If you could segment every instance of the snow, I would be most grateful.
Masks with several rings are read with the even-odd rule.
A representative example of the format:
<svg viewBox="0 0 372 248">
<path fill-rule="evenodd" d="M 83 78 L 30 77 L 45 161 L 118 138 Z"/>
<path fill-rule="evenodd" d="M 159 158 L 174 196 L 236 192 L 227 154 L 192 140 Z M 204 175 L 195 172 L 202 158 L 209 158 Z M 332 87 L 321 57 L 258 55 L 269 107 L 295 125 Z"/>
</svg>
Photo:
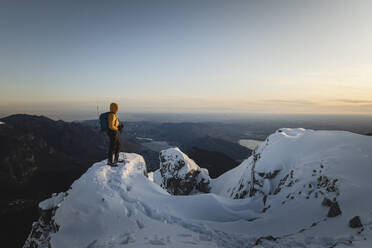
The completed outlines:
<svg viewBox="0 0 372 248">
<path fill-rule="evenodd" d="M 51 244 L 53 248 L 62 247 L 105 247 L 119 247 L 125 243 L 129 247 L 149 247 L 161 244 L 170 245 L 174 247 L 192 247 L 196 243 L 205 247 L 215 247 L 219 235 L 203 223 L 208 221 L 223 222 L 238 221 L 254 217 L 258 214 L 246 209 L 248 202 L 240 201 L 234 201 L 212 194 L 198 195 L 181 197 L 170 195 L 158 185 L 144 177 L 145 163 L 141 156 L 134 154 L 125 154 L 125 166 L 121 165 L 115 169 L 106 165 L 105 161 L 93 165 L 79 180 L 75 181 L 61 205 L 56 211 L 54 219 L 56 224 L 60 226 L 59 232 L 51 235 Z"/>
<path fill-rule="evenodd" d="M 160 152 L 159 156 L 160 162 L 160 168 L 156 171 L 154 173 L 151 180 L 158 184 L 168 192 L 174 195 L 186 195 L 204 193 L 210 193 L 210 179 L 209 174 L 207 169 L 201 168 L 191 159 L 178 148 L 170 148 Z"/>
<path fill-rule="evenodd" d="M 279 174 L 272 180 L 265 179 L 259 189 L 268 196 L 266 206 L 270 206 L 266 213 L 257 220 L 246 226 L 252 235 L 283 235 L 295 232 L 319 222 L 316 227 L 307 229 L 305 233 L 313 235 L 327 234 L 331 237 L 346 235 L 351 232 L 347 224 L 353 216 L 362 215 L 367 224 L 371 219 L 372 200 L 367 196 L 372 189 L 371 177 L 372 173 L 372 166 L 370 159 L 372 152 L 372 141 L 370 137 L 339 131 L 316 131 L 300 129 L 281 129 L 266 140 L 257 150 L 261 157 L 256 164 L 255 174 L 266 173 L 280 170 Z M 231 197 L 230 193 L 237 188 L 239 179 L 245 179 L 248 185 L 252 166 L 252 156 L 236 168 L 224 174 L 212 181 L 212 192 L 227 197 Z M 321 202 L 325 196 L 331 199 L 336 197 L 341 207 L 343 214 L 335 219 L 324 219 L 327 214 L 328 209 L 321 206 Z M 336 184 L 339 192 L 328 192 L 320 187 L 316 188 L 323 193 L 317 196 L 310 193 L 310 199 L 306 199 L 308 192 L 314 191 L 317 186 L 317 180 L 320 176 L 338 180 Z M 290 174 L 293 170 L 293 186 L 284 185 L 276 196 L 272 193 L 286 174 Z M 313 189 L 306 189 L 310 183 Z M 262 198 L 260 194 L 255 198 Z M 264 229 L 256 227 L 261 225 Z"/>
<path fill-rule="evenodd" d="M 52 197 L 46 200 L 39 203 L 39 208 L 42 210 L 47 210 L 52 209 L 56 207 L 59 207 L 65 196 L 67 196 L 68 195 L 64 192 L 63 192 L 56 194 L 56 193 L 52 195 Z"/>
<path fill-rule="evenodd" d="M 136 154 L 121 154 L 125 159 L 125 164 L 115 168 L 108 167 L 105 161 L 94 164 L 81 178 L 74 182 L 70 190 L 63 196 L 57 195 L 39 204 L 46 209 L 58 205 L 53 221 L 59 226 L 58 232 L 50 234 L 51 248 L 78 247 L 182 247 L 251 247 L 257 247 L 372 247 L 372 200 L 370 196 L 372 189 L 371 177 L 372 173 L 372 138 L 347 132 L 335 131 L 316 131 L 301 129 L 281 129 L 272 135 L 255 150 L 261 156 L 255 163 L 252 156 L 232 170 L 211 181 L 213 193 L 182 196 L 172 196 L 157 184 L 162 179 L 159 171 L 150 174 L 148 179 L 144 174 L 146 167 L 143 157 Z M 186 156 L 177 147 L 162 152 L 170 161 L 182 158 L 186 163 L 185 170 L 180 173 L 199 168 L 197 164 Z M 260 184 L 255 186 L 259 191 L 252 197 L 244 196 L 243 199 L 233 199 L 231 192 L 240 192 L 250 186 L 253 165 L 255 166 L 253 172 Z M 342 210 L 342 215 L 332 218 L 327 218 L 328 208 L 320 205 L 325 195 L 331 199 L 336 198 Z M 317 188 L 317 179 L 321 176 L 337 180 L 336 191 L 327 191 L 321 187 Z M 360 216 L 365 230 L 348 228 L 348 221 L 356 215 Z M 259 177 L 260 173 L 270 173 L 280 170 L 275 177 L 268 178 Z M 293 171 L 286 184 L 281 185 L 281 179 Z M 258 238 L 270 235 L 280 239 L 273 241 Z M 315 189 L 325 194 L 315 197 Z M 280 186 L 280 192 L 274 194 L 274 190 Z M 263 195 L 267 196 L 266 204 L 263 201 Z M 307 189 L 309 183 L 313 188 Z"/>
<path fill-rule="evenodd" d="M 171 148 L 161 152 L 161 154 L 167 162 L 167 164 L 175 164 L 179 161 L 181 160 L 185 162 L 185 166 L 184 166 L 179 170 L 177 170 L 177 177 L 182 177 L 188 173 L 188 172 L 198 170 L 199 166 L 191 159 L 186 155 L 178 148 Z"/>
</svg>

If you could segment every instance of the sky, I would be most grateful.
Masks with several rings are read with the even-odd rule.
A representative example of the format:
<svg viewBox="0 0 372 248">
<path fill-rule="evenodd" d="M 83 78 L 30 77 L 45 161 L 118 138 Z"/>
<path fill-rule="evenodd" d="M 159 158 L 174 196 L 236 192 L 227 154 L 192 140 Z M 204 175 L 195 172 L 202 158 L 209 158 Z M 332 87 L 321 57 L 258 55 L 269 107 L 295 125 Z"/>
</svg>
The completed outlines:
<svg viewBox="0 0 372 248">
<path fill-rule="evenodd" d="M 184 1 L 67 1 L 34 1 L 0 0 L 0 115 L 16 113 L 28 113 L 52 115 L 62 118 L 68 113 L 94 115 L 98 106 L 100 111 L 106 110 L 111 101 L 119 102 L 119 111 L 127 113 L 237 113 L 372 114 L 372 0 L 351 0 L 233 1 L 190 0 Z"/>
</svg>

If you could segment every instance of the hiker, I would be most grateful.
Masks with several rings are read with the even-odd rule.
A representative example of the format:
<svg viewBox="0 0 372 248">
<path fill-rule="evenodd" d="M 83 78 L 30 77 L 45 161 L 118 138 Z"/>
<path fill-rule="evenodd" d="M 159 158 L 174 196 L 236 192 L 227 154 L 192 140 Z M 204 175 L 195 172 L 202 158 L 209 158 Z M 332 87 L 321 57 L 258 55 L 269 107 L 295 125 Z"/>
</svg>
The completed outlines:
<svg viewBox="0 0 372 248">
<path fill-rule="evenodd" d="M 108 113 L 107 120 L 107 133 L 110 141 L 108 153 L 108 165 L 113 166 L 117 166 L 117 163 L 122 163 L 123 161 L 124 160 L 119 160 L 120 144 L 119 136 L 118 132 L 122 130 L 123 126 L 119 121 L 117 117 L 118 108 L 118 104 L 116 103 L 111 103 L 110 106 L 110 112 Z M 113 160 L 113 156 L 115 156 L 114 162 Z"/>
</svg>

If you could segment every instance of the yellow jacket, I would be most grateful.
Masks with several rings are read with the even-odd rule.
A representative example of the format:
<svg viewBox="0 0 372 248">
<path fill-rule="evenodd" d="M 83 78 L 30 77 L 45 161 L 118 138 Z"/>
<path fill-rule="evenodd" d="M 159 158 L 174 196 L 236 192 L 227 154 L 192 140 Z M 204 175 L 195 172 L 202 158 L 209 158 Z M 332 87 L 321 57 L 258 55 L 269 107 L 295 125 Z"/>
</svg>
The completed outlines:
<svg viewBox="0 0 372 248">
<path fill-rule="evenodd" d="M 110 108 L 110 112 L 108 116 L 108 127 L 109 129 L 114 131 L 118 131 L 119 123 L 118 119 L 116 114 L 118 110 L 118 104 L 114 103 L 111 103 Z"/>
</svg>

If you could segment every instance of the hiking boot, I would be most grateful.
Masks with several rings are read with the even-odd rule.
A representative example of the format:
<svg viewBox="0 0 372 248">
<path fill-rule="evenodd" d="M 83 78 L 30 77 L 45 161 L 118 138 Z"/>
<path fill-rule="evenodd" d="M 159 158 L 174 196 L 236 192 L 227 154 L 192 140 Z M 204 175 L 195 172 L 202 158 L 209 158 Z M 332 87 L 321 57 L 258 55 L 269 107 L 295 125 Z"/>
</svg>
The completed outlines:
<svg viewBox="0 0 372 248">
<path fill-rule="evenodd" d="M 117 163 L 109 162 L 106 164 L 112 167 L 117 167 L 118 166 Z"/>
<path fill-rule="evenodd" d="M 116 159 L 114 163 L 123 163 L 125 161 L 121 159 L 118 159 L 117 161 Z"/>
</svg>

